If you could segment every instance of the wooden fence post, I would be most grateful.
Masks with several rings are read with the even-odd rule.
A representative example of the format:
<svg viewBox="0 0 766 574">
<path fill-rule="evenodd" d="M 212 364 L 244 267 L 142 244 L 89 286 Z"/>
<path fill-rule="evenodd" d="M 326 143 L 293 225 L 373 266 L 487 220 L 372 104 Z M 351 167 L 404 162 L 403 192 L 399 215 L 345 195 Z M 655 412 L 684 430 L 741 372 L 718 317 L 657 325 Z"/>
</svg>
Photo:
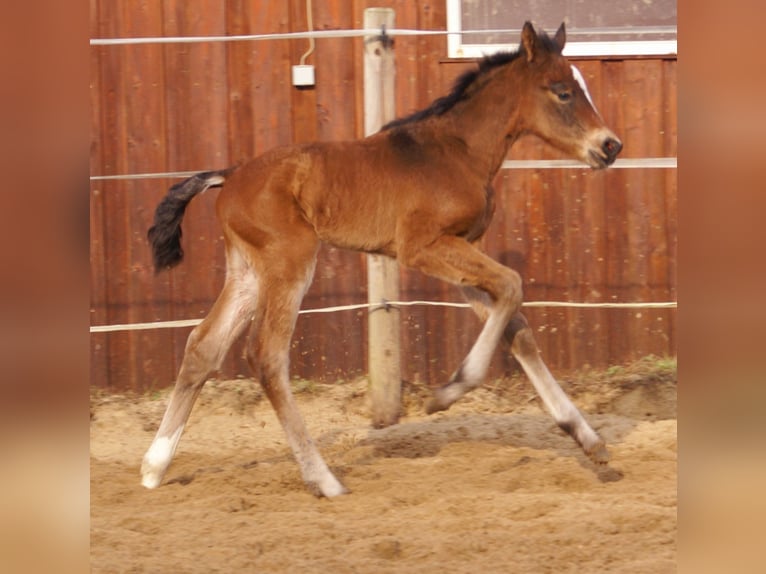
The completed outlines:
<svg viewBox="0 0 766 574">
<path fill-rule="evenodd" d="M 399 297 L 399 274 L 398 263 L 389 257 L 378 255 L 367 255 L 368 281 L 368 301 L 371 305 L 368 326 L 368 363 L 373 426 L 379 428 L 398 423 L 401 411 L 400 320 L 399 309 L 383 305 L 387 301 L 396 301 Z M 393 44 L 392 39 L 382 33 L 377 36 L 365 36 L 364 41 L 364 74 L 365 136 L 375 133 L 386 123 L 395 118 L 394 78 L 395 74 Z M 384 30 L 395 26 L 395 10 L 388 8 L 367 8 L 364 12 L 364 28 Z"/>
</svg>

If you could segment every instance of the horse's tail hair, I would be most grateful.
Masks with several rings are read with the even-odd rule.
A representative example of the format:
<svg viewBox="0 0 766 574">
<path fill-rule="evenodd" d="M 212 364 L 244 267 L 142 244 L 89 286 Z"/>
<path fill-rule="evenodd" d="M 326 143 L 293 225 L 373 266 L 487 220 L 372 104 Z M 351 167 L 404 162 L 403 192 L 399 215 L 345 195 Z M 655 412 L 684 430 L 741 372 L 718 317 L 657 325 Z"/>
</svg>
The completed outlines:
<svg viewBox="0 0 766 574">
<path fill-rule="evenodd" d="M 155 273 L 174 267 L 182 261 L 184 254 L 180 241 L 182 236 L 181 225 L 187 205 L 195 196 L 211 187 L 218 187 L 222 186 L 226 178 L 235 168 L 199 173 L 171 187 L 166 195 L 156 208 L 154 216 L 154 223 L 149 229 L 147 235 L 152 251 Z"/>
</svg>

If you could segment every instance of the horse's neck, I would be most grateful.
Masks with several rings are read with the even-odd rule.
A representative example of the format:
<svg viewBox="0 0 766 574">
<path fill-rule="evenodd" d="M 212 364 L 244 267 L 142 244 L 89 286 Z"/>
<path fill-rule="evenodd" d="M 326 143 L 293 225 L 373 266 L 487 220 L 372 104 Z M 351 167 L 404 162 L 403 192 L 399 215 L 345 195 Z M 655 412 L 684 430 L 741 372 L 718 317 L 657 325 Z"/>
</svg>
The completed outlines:
<svg viewBox="0 0 766 574">
<path fill-rule="evenodd" d="M 521 134 L 513 127 L 519 123 L 518 118 L 519 99 L 514 90 L 507 88 L 510 84 L 507 78 L 510 70 L 496 70 L 495 76 L 467 100 L 459 104 L 445 115 L 451 115 L 449 122 L 454 135 L 465 142 L 471 163 L 479 169 L 486 171 L 489 178 L 493 177 L 500 168 L 511 146 Z"/>
</svg>

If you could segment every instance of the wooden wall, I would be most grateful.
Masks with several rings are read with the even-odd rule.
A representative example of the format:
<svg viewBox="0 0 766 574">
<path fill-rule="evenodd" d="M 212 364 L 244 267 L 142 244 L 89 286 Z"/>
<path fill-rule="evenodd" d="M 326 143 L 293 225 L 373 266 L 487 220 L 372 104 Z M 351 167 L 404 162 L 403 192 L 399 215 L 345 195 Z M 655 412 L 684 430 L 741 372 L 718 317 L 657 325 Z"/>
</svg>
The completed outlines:
<svg viewBox="0 0 766 574">
<path fill-rule="evenodd" d="M 290 68 L 309 47 L 306 40 L 91 47 L 91 176 L 219 169 L 276 146 L 295 142 L 357 138 L 363 134 L 361 38 L 319 39 L 307 62 L 316 65 L 317 87 L 299 90 L 291 85 Z M 484 242 L 489 254 L 523 273 L 526 300 L 617 301 L 671 301 L 676 299 L 676 171 L 671 169 L 626 169 L 595 172 L 586 169 L 502 170 L 496 181 L 498 211 Z M 215 189 L 190 204 L 184 224 L 185 262 L 173 271 L 154 276 L 145 235 L 155 206 L 175 179 L 136 179 L 115 181 L 91 181 L 91 325 L 202 318 L 223 284 L 223 240 L 214 217 Z M 577 59 L 599 110 L 624 141 L 624 158 L 676 157 L 676 58 Z M 649 354 L 675 354 L 675 310 L 534 308 L 527 311 L 549 365 L 555 371 L 621 363 Z M 91 0 L 91 38 L 256 34 L 307 30 L 305 1 L 249 2 L 242 0 L 165 0 L 145 3 Z M 91 384 L 116 389 L 148 390 L 172 384 L 190 328 L 91 334 Z M 446 379 L 468 349 L 480 326 L 468 310 L 411 306 L 402 311 L 403 376 L 436 385 Z M 292 348 L 292 375 L 322 381 L 350 378 L 366 372 L 366 310 L 300 317 Z M 446 59 L 445 36 L 396 37 L 397 110 L 402 114 L 418 109 L 448 90 L 454 78 L 473 63 Z M 399 28 L 446 29 L 445 2 L 313 0 L 315 30 L 361 28 L 364 7 L 392 6 Z M 304 308 L 366 302 L 364 255 L 323 247 L 313 285 L 304 302 Z M 453 288 L 414 273 L 402 271 L 402 299 L 460 300 Z M 510 159 L 559 157 L 542 143 L 529 140 L 512 149 Z M 223 366 L 223 376 L 248 375 L 240 340 Z M 497 355 L 491 375 L 500 376 L 515 369 L 511 359 Z"/>
</svg>

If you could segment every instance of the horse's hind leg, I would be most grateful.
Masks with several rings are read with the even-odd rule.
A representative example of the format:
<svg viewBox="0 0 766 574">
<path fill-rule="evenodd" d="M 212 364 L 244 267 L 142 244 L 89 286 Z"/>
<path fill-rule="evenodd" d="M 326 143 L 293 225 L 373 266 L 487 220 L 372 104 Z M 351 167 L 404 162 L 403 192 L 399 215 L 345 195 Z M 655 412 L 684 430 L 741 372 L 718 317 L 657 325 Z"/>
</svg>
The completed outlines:
<svg viewBox="0 0 766 574">
<path fill-rule="evenodd" d="M 313 237 L 304 244 L 295 236 L 294 241 L 280 249 L 271 249 L 278 260 L 263 262 L 263 272 L 270 274 L 262 279 L 257 312 L 253 322 L 247 355 L 249 364 L 273 407 L 286 435 L 290 447 L 300 468 L 304 481 L 312 492 L 329 498 L 346 493 L 346 489 L 331 472 L 309 434 L 292 393 L 289 381 L 289 354 L 290 342 L 301 302 L 313 275 L 316 255 L 316 241 Z"/>
<path fill-rule="evenodd" d="M 158 487 L 171 461 L 192 408 L 207 378 L 218 369 L 230 346 L 251 319 L 257 294 L 257 284 L 255 278 L 233 249 L 227 253 L 228 260 L 227 277 L 222 291 L 212 309 L 203 322 L 194 329 L 188 338 L 182 364 L 166 411 L 153 441 L 143 459 L 141 470 L 143 487 L 152 488 Z"/>
</svg>

